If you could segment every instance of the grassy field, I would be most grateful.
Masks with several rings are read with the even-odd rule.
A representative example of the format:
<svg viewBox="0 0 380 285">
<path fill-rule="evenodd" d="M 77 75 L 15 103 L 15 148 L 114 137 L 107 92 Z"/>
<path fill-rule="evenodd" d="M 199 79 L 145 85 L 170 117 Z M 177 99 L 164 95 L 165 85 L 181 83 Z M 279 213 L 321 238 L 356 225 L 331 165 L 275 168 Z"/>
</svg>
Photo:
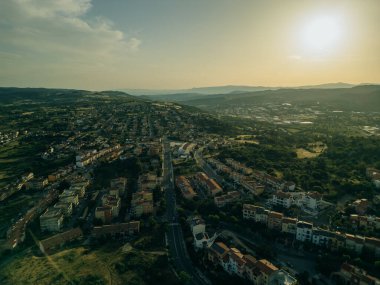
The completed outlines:
<svg viewBox="0 0 380 285">
<path fill-rule="evenodd" d="M 48 256 L 35 256 L 31 250 L 27 251 L 20 256 L 17 256 L 0 267 L 0 283 L 4 285 L 31 284 L 48 285 L 59 284 L 110 284 L 115 285 L 120 284 L 155 284 L 165 280 L 165 284 L 176 284 L 177 281 L 173 273 L 169 271 L 165 256 L 152 252 L 144 252 L 133 249 L 123 253 L 123 247 L 112 243 L 95 250 L 89 250 L 82 247 L 67 249 L 55 254 Z"/>
<path fill-rule="evenodd" d="M 297 148 L 296 150 L 297 158 L 301 159 L 308 158 L 314 158 L 319 156 L 321 154 L 319 153 L 311 152 L 305 149 L 301 148 Z"/>
</svg>

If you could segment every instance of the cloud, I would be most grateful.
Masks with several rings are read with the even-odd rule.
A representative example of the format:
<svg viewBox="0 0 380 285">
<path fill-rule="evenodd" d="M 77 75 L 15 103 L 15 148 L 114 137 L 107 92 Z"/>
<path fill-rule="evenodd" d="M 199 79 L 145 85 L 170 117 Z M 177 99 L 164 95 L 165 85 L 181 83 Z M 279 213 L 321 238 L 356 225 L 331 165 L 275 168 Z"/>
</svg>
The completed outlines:
<svg viewBox="0 0 380 285">
<path fill-rule="evenodd" d="M 33 70 L 37 64 L 42 68 L 53 69 L 60 67 L 66 70 L 82 68 L 81 72 L 100 66 L 111 66 L 127 59 L 130 54 L 139 50 L 141 43 L 140 39 L 133 37 L 128 37 L 108 19 L 101 17 L 91 18 L 86 15 L 92 5 L 91 0 L 9 0 L 2 2 L 0 13 L 0 63 L 4 63 L 11 73 L 17 74 L 16 68 L 25 73 L 28 68 Z"/>
</svg>

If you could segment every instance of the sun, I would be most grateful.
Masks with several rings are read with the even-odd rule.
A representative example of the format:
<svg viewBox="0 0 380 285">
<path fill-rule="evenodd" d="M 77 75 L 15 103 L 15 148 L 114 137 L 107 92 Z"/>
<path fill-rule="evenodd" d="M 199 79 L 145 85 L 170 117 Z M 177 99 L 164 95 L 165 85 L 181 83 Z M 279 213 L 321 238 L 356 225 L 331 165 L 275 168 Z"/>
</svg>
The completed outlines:
<svg viewBox="0 0 380 285">
<path fill-rule="evenodd" d="M 310 20 L 305 24 L 303 28 L 301 37 L 302 37 L 303 44 L 306 49 L 311 52 L 321 52 L 325 53 L 330 51 L 337 47 L 342 33 L 339 23 L 338 19 L 330 16 L 320 16 Z"/>
</svg>

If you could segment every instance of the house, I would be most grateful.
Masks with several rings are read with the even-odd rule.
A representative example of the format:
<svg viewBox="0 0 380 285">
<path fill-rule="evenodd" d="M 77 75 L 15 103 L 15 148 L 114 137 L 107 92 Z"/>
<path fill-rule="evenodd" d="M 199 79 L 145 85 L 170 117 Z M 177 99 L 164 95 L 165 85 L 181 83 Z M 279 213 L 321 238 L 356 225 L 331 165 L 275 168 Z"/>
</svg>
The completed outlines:
<svg viewBox="0 0 380 285">
<path fill-rule="evenodd" d="M 356 213 L 360 215 L 364 215 L 367 211 L 369 204 L 367 199 L 359 199 L 355 201 L 352 204 L 355 208 Z"/>
<path fill-rule="evenodd" d="M 365 237 L 365 247 L 371 251 L 374 252 L 376 257 L 380 257 L 380 239 L 371 237 Z"/>
<path fill-rule="evenodd" d="M 272 211 L 270 211 L 268 215 L 268 221 L 267 219 L 268 228 L 271 229 L 281 231 L 282 229 L 282 224 L 283 214 L 278 212 Z"/>
<path fill-rule="evenodd" d="M 54 206 L 54 208 L 61 209 L 64 216 L 71 216 L 73 209 L 73 204 L 70 202 L 58 201 Z"/>
<path fill-rule="evenodd" d="M 217 265 L 221 265 L 222 261 L 224 258 L 228 253 L 230 249 L 222 242 L 215 242 L 209 247 L 207 257 L 208 255 L 208 260 L 212 262 L 215 266 Z"/>
<path fill-rule="evenodd" d="M 370 178 L 374 184 L 376 188 L 380 188 L 380 170 L 373 168 L 367 168 L 366 173 L 368 178 Z"/>
<path fill-rule="evenodd" d="M 63 220 L 64 218 L 61 209 L 50 207 L 40 216 L 40 225 L 41 231 L 45 231 L 56 232 L 60 231 L 63 225 Z"/>
<path fill-rule="evenodd" d="M 116 196 L 123 195 L 124 195 L 125 190 L 127 185 L 127 178 L 123 177 L 117 177 L 119 178 L 112 179 L 110 183 L 110 194 L 112 195 L 116 194 Z"/>
<path fill-rule="evenodd" d="M 214 196 L 217 194 L 222 192 L 223 190 L 221 186 L 213 179 L 212 179 L 207 175 L 203 172 L 198 172 L 195 177 L 199 185 L 205 189 L 206 189 L 209 195 Z"/>
<path fill-rule="evenodd" d="M 380 280 L 372 276 L 367 274 L 367 272 L 362 269 L 347 263 L 343 263 L 340 270 L 341 271 L 333 273 L 332 277 L 336 282 L 338 284 L 343 284 L 350 285 L 348 284 L 357 285 L 378 285 L 380 284 Z"/>
<path fill-rule="evenodd" d="M 303 221 L 299 221 L 298 223 L 297 221 L 296 238 L 296 239 L 303 242 L 307 241 L 311 241 L 312 240 L 313 226 L 313 225 L 314 224 Z"/>
<path fill-rule="evenodd" d="M 117 217 L 119 214 L 120 209 L 121 205 L 121 199 L 115 196 L 109 195 L 104 195 L 102 198 L 102 205 L 106 207 L 110 207 L 112 212 L 112 217 Z"/>
<path fill-rule="evenodd" d="M 359 229 L 371 230 L 371 231 L 380 229 L 380 217 L 372 216 L 362 216 L 364 215 L 351 214 L 349 220 L 351 227 L 355 229 Z"/>
<path fill-rule="evenodd" d="M 190 228 L 193 234 L 197 234 L 205 231 L 206 226 L 204 220 L 200 217 L 193 217 L 190 221 Z"/>
<path fill-rule="evenodd" d="M 332 251 L 338 251 L 345 247 L 345 243 L 346 237 L 343 233 L 339 232 L 335 232 L 334 231 L 333 236 L 331 239 L 331 243 L 330 247 Z"/>
<path fill-rule="evenodd" d="M 262 276 L 260 282 L 261 280 L 260 284 L 269 284 L 269 280 L 272 275 L 273 274 L 280 269 L 277 268 L 277 267 L 267 260 L 266 259 L 262 259 L 258 261 L 257 260 L 256 266 L 259 270 Z"/>
<path fill-rule="evenodd" d="M 70 202 L 71 203 L 75 206 L 77 206 L 79 203 L 79 195 L 74 192 L 68 189 L 65 189 L 59 196 L 60 201 Z"/>
<path fill-rule="evenodd" d="M 312 243 L 318 246 L 329 248 L 331 243 L 331 241 L 334 236 L 335 235 L 331 232 L 327 230 L 319 228 L 314 228 L 313 230 Z"/>
<path fill-rule="evenodd" d="M 196 196 L 196 194 L 188 179 L 184 176 L 178 176 L 176 180 L 176 184 L 177 186 L 180 190 L 185 199 L 191 199 Z"/>
<path fill-rule="evenodd" d="M 286 208 L 290 208 L 292 206 L 293 202 L 292 195 L 288 193 L 280 191 L 278 191 L 272 195 L 272 202 L 271 200 L 272 205 L 279 206 Z"/>
<path fill-rule="evenodd" d="M 297 185 L 293 182 L 285 182 L 284 186 L 283 191 L 294 191 L 296 186 Z"/>
<path fill-rule="evenodd" d="M 107 224 L 111 223 L 113 215 L 112 214 L 112 208 L 108 206 L 105 206 L 101 207 L 96 207 L 95 212 L 95 217 L 96 219 L 100 219 L 103 223 L 103 224 Z"/>
<path fill-rule="evenodd" d="M 306 192 L 304 196 L 303 197 L 302 206 L 306 208 L 308 210 L 315 211 L 320 207 L 322 199 L 322 194 L 321 194 L 317 192 Z"/>
<path fill-rule="evenodd" d="M 245 266 L 246 262 L 244 258 L 244 256 L 238 249 L 234 248 L 230 248 L 230 250 L 228 253 L 228 258 L 224 264 L 224 270 L 230 274 L 235 274 L 241 277 L 243 277 L 243 276 L 245 272 Z"/>
<path fill-rule="evenodd" d="M 138 191 L 140 192 L 133 193 L 132 196 L 131 207 L 132 207 L 131 211 L 134 216 L 137 217 L 144 215 L 152 214 L 154 209 L 153 200 L 153 193 L 150 191 Z"/>
<path fill-rule="evenodd" d="M 194 241 L 194 246 L 196 250 L 203 248 L 210 247 L 214 241 L 216 237 L 216 233 L 210 238 L 207 232 L 206 231 L 206 226 L 204 220 L 200 217 L 197 216 L 192 218 L 189 221 L 191 231 L 193 235 Z"/>
<path fill-rule="evenodd" d="M 295 218 L 283 217 L 282 222 L 282 226 L 281 231 L 284 233 L 295 235 L 296 235 L 297 229 L 297 224 L 298 220 Z"/>
<path fill-rule="evenodd" d="M 65 232 L 57 234 L 53 236 L 43 240 L 39 241 L 39 247 L 42 253 L 50 253 L 53 249 L 57 248 L 62 247 L 65 243 L 73 241 L 83 237 L 83 233 L 81 229 L 79 227 L 77 228 L 71 229 Z"/>
<path fill-rule="evenodd" d="M 214 201 L 217 207 L 223 207 L 228 204 L 239 200 L 240 198 L 240 193 L 237 191 L 230 191 L 225 194 L 220 196 L 214 197 Z"/>
<path fill-rule="evenodd" d="M 36 179 L 38 178 L 33 178 L 25 183 L 26 189 L 35 189 L 39 190 L 45 188 L 48 184 L 49 182 L 47 178 L 42 178 Z"/>
<path fill-rule="evenodd" d="M 99 226 L 94 228 L 91 234 L 93 238 L 110 238 L 120 240 L 124 240 L 130 236 L 133 235 L 138 234 L 140 231 L 140 221 L 130 221 L 132 222 L 107 225 Z"/>
<path fill-rule="evenodd" d="M 255 221 L 256 222 L 260 223 L 267 224 L 268 217 L 269 211 L 267 210 L 263 207 L 247 204 L 244 204 L 243 207 L 243 218 L 246 219 L 250 219 Z"/>
<path fill-rule="evenodd" d="M 350 234 L 346 234 L 345 244 L 345 248 L 359 254 L 361 253 L 364 246 L 364 241 L 365 241 L 364 237 L 354 235 Z"/>
</svg>

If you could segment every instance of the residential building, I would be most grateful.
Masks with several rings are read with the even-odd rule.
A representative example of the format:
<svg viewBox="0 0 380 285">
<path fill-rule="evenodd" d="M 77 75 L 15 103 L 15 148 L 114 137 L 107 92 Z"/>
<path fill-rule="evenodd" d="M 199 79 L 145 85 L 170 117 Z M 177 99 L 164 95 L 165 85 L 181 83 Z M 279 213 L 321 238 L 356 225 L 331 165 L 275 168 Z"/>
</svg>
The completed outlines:
<svg viewBox="0 0 380 285">
<path fill-rule="evenodd" d="M 279 206 L 286 208 L 290 208 L 292 206 L 293 202 L 292 195 L 288 193 L 280 191 L 278 191 L 272 195 L 272 202 L 271 200 L 272 205 Z"/>
<path fill-rule="evenodd" d="M 196 196 L 196 194 L 188 179 L 184 176 L 180 176 L 176 178 L 176 184 L 177 186 L 180 190 L 185 199 L 191 199 Z"/>
<path fill-rule="evenodd" d="M 348 284 L 357 285 L 378 285 L 380 284 L 380 280 L 370 275 L 368 275 L 366 271 L 350 264 L 346 263 L 343 263 L 340 270 L 341 271 L 333 273 L 332 278 L 339 284 L 343 284 L 350 285 Z"/>
<path fill-rule="evenodd" d="M 238 249 L 234 248 L 230 248 L 229 252 L 228 253 L 228 258 L 224 263 L 224 269 L 230 274 L 235 274 L 241 277 L 243 277 L 243 276 L 245 272 L 245 266 L 246 262 L 244 258 L 244 256 Z"/>
<path fill-rule="evenodd" d="M 259 269 L 262 276 L 261 279 L 261 284 L 269 284 L 269 280 L 272 274 L 279 270 L 277 267 L 267 260 L 266 259 L 262 259 L 258 261 L 257 260 L 256 267 Z"/>
<path fill-rule="evenodd" d="M 225 194 L 220 196 L 214 197 L 214 201 L 217 207 L 223 207 L 228 204 L 239 200 L 240 198 L 240 193 L 237 191 L 230 191 Z"/>
<path fill-rule="evenodd" d="M 359 199 L 355 201 L 354 201 L 352 205 L 356 208 L 355 209 L 356 213 L 360 215 L 364 215 L 367 211 L 369 204 L 367 199 Z"/>
<path fill-rule="evenodd" d="M 221 265 L 222 261 L 228 253 L 230 249 L 222 242 L 214 242 L 210 247 L 208 251 L 208 259 L 216 265 Z"/>
<path fill-rule="evenodd" d="M 110 194 L 113 195 L 119 196 L 124 194 L 127 184 L 127 178 L 121 177 L 113 179 L 112 179 L 110 183 Z"/>
<path fill-rule="evenodd" d="M 119 214 L 120 209 L 121 205 L 121 199 L 115 196 L 109 195 L 104 195 L 102 198 L 102 205 L 106 207 L 110 207 L 112 212 L 112 217 L 117 217 Z"/>
<path fill-rule="evenodd" d="M 283 214 L 278 212 L 272 211 L 270 211 L 268 215 L 268 221 L 267 219 L 268 228 L 271 229 L 281 231 L 282 229 L 282 224 Z"/>
<path fill-rule="evenodd" d="M 368 179 L 369 177 L 374 184 L 376 188 L 380 188 L 380 170 L 373 168 L 367 168 L 366 172 Z"/>
<path fill-rule="evenodd" d="M 102 224 L 107 224 L 111 223 L 113 215 L 112 214 L 112 208 L 108 206 L 104 206 L 102 207 L 96 207 L 95 212 L 95 218 L 99 219 L 104 223 Z"/>
<path fill-rule="evenodd" d="M 364 246 L 365 239 L 363 237 L 350 234 L 346 234 L 345 244 L 345 248 L 359 254 L 361 253 Z"/>
<path fill-rule="evenodd" d="M 284 233 L 293 234 L 291 235 L 296 235 L 297 229 L 297 224 L 298 220 L 295 218 L 283 217 L 282 222 L 282 226 L 281 231 Z"/>
<path fill-rule="evenodd" d="M 56 232 L 60 231 L 63 225 L 63 220 L 64 218 L 61 209 L 50 207 L 40 216 L 40 225 L 41 231 L 45 231 Z"/>
<path fill-rule="evenodd" d="M 333 236 L 331 239 L 331 243 L 330 247 L 332 251 L 338 251 L 344 248 L 345 247 L 346 235 L 340 232 L 335 232 L 334 231 Z"/>
<path fill-rule="evenodd" d="M 221 186 L 213 179 L 212 179 L 207 175 L 203 172 L 198 172 L 195 177 L 199 185 L 205 189 L 206 189 L 209 195 L 214 196 L 219 193 L 221 193 L 223 190 Z"/>
<path fill-rule="evenodd" d="M 61 209 L 64 216 L 71 216 L 73 209 L 73 204 L 70 202 L 58 201 L 54 206 L 54 208 Z"/>
<path fill-rule="evenodd" d="M 380 239 L 372 237 L 365 237 L 365 247 L 369 249 L 370 251 L 374 252 L 376 257 L 380 257 Z"/>
<path fill-rule="evenodd" d="M 319 228 L 314 228 L 313 230 L 312 243 L 319 246 L 326 248 L 330 247 L 331 242 L 334 236 L 335 235 L 331 232 L 327 230 Z"/>
<path fill-rule="evenodd" d="M 71 229 L 65 232 L 57 234 L 53 236 L 43 240 L 39 241 L 39 247 L 42 253 L 50 253 L 52 250 L 63 246 L 65 243 L 73 241 L 83 237 L 83 233 L 81 229 L 79 227 L 77 228 Z"/>
<path fill-rule="evenodd" d="M 306 222 L 302 221 L 298 221 L 300 222 L 297 222 L 296 239 L 303 242 L 312 240 L 313 224 L 311 223 Z"/>
<path fill-rule="evenodd" d="M 109 238 L 121 240 L 125 240 L 127 238 L 132 235 L 138 234 L 140 231 L 140 221 L 132 221 L 128 223 L 123 223 L 108 225 L 99 226 L 94 228 L 92 232 L 92 237 L 97 238 Z"/>
</svg>

